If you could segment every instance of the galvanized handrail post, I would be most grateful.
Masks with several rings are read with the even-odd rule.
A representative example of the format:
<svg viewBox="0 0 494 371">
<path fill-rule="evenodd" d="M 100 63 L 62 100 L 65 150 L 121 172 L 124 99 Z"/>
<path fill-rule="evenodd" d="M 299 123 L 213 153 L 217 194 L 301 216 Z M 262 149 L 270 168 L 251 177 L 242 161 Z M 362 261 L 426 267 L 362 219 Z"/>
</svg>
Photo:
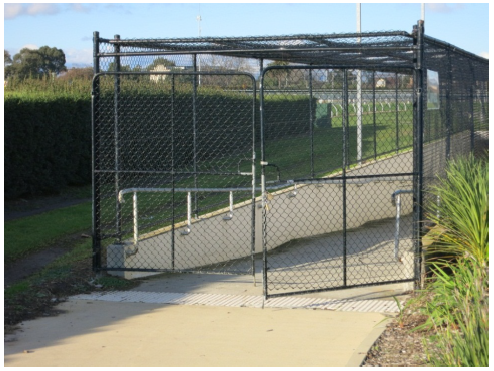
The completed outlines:
<svg viewBox="0 0 494 371">
<path fill-rule="evenodd" d="M 233 193 L 231 190 L 229 193 L 229 212 L 225 217 L 224 215 L 223 220 L 227 221 L 232 219 L 233 217 Z"/>
<path fill-rule="evenodd" d="M 394 202 L 396 206 L 395 232 L 394 255 L 395 259 L 398 260 L 399 258 L 399 243 L 400 229 L 401 207 L 401 194 L 413 194 L 413 190 L 396 190 L 392 195 L 392 199 Z"/>
<path fill-rule="evenodd" d="M 181 235 L 186 235 L 190 234 L 191 230 L 192 209 L 192 203 L 191 192 L 187 192 L 187 225 L 186 229 L 181 231 Z"/>
<path fill-rule="evenodd" d="M 133 192 L 133 211 L 134 227 L 133 225 L 134 231 L 134 250 L 136 251 L 138 247 L 139 232 L 138 229 L 138 203 L 137 192 Z"/>
</svg>

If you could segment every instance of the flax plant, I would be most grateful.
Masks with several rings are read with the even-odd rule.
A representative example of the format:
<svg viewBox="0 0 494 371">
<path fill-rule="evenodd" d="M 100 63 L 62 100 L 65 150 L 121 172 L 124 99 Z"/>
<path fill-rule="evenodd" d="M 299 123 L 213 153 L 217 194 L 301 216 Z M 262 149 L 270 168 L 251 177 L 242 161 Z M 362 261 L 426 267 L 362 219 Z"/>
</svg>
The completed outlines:
<svg viewBox="0 0 494 371">
<path fill-rule="evenodd" d="M 436 185 L 431 189 L 431 193 L 440 199 L 438 205 L 434 205 L 428 214 L 428 218 L 436 225 L 429 233 L 434 242 L 428 251 L 429 255 L 440 254 L 442 259 L 462 257 L 472 259 L 484 268 L 488 267 L 489 261 L 489 204 L 488 193 L 489 179 L 488 166 L 486 162 L 476 160 L 471 154 L 470 156 L 453 160 L 448 165 L 445 177 L 440 177 Z"/>
</svg>

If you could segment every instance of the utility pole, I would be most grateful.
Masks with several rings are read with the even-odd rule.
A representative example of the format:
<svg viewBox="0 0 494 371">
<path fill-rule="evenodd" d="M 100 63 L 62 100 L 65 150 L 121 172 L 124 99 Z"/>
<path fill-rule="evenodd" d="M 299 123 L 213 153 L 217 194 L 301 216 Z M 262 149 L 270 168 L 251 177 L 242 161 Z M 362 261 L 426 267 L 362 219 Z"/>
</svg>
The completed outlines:
<svg viewBox="0 0 494 371">
<path fill-rule="evenodd" d="M 357 102 L 357 159 L 358 165 L 361 165 L 362 159 L 362 71 L 357 69 L 357 98 L 356 96 Z M 357 33 L 360 34 L 361 32 L 361 4 L 357 2 L 357 9 L 356 7 L 357 15 Z M 361 41 L 361 37 L 357 37 L 357 42 L 360 46 Z"/>
<path fill-rule="evenodd" d="M 202 19 L 200 13 L 196 18 L 198 22 L 198 33 L 199 39 L 201 36 L 201 23 Z M 200 53 L 197 57 L 198 66 L 198 70 L 200 73 Z M 199 73 L 198 80 L 198 84 L 201 85 L 201 76 Z"/>
</svg>

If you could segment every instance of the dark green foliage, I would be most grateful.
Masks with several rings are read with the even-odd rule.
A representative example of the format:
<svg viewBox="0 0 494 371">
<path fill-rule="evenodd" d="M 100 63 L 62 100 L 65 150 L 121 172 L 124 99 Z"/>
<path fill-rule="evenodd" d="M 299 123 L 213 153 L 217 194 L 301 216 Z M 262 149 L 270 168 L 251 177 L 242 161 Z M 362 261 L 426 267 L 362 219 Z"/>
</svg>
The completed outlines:
<svg viewBox="0 0 494 371">
<path fill-rule="evenodd" d="M 32 195 L 44 193 L 56 193 L 68 185 L 88 184 L 91 180 L 91 155 L 90 100 L 89 95 L 33 94 L 11 94 L 5 95 L 4 106 L 4 157 L 5 198 L 9 199 L 27 195 Z"/>
<path fill-rule="evenodd" d="M 91 182 L 91 103 L 88 83 L 60 81 L 52 82 L 45 80 L 25 80 L 21 85 L 12 80 L 5 92 L 4 108 L 5 132 L 5 197 L 9 199 L 29 195 L 59 192 L 68 185 L 87 184 Z M 171 168 L 171 116 L 172 108 L 170 92 L 157 88 L 157 83 L 123 86 L 119 99 L 119 170 L 162 170 Z M 196 105 L 197 161 L 199 168 L 214 159 L 229 157 L 236 167 L 239 159 L 252 149 L 252 129 L 253 99 L 251 95 L 212 89 L 198 93 Z M 265 140 L 296 136 L 309 132 L 310 107 L 315 118 L 315 99 L 311 106 L 307 96 L 293 96 L 289 101 L 275 96 L 266 99 Z M 175 168 L 188 169 L 193 161 L 193 107 L 192 90 L 185 88 L 175 94 L 173 107 L 175 148 L 174 159 Z M 108 88 L 103 84 L 96 114 L 100 158 L 99 169 L 115 169 L 115 127 L 113 82 L 109 81 Z M 255 120 L 256 142 L 260 142 L 259 98 L 255 105 Z"/>
<path fill-rule="evenodd" d="M 48 74 L 58 74 L 61 72 L 66 71 L 66 59 L 63 50 L 47 46 L 43 46 L 37 50 L 33 50 L 26 48 L 21 49 L 18 53 L 14 55 L 9 65 L 5 67 L 4 77 L 10 77 L 15 76 L 23 79 L 31 77 L 39 77 Z M 4 66 L 7 61 L 5 53 L 4 54 Z"/>
</svg>

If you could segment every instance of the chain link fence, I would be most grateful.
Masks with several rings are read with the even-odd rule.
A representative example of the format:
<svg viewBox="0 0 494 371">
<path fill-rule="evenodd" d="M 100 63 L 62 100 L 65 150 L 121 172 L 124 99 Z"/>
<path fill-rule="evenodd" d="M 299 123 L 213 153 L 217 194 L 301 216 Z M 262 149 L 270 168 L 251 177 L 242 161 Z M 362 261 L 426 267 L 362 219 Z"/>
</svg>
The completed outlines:
<svg viewBox="0 0 494 371">
<path fill-rule="evenodd" d="M 472 152 L 481 153 L 488 143 L 488 61 L 424 35 L 421 21 L 411 33 L 399 31 L 356 34 L 307 35 L 268 37 L 172 39 L 103 39 L 95 32 L 94 53 L 95 78 L 93 86 L 94 268 L 134 277 L 155 272 L 187 272 L 261 274 L 265 297 L 397 282 L 419 281 L 425 204 L 441 201 L 429 199 L 427 190 L 444 171 L 447 160 Z"/>
</svg>

